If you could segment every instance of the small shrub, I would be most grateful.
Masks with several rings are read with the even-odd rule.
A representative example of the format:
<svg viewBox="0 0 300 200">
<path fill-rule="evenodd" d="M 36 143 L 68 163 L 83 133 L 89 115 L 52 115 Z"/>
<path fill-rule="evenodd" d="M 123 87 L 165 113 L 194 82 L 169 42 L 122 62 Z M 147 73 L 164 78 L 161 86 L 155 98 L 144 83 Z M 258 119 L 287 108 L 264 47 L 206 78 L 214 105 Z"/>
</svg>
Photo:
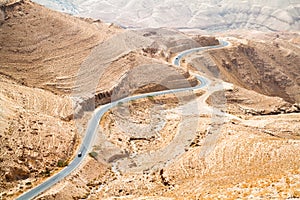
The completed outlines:
<svg viewBox="0 0 300 200">
<path fill-rule="evenodd" d="M 32 183 L 30 182 L 26 182 L 25 185 L 32 185 Z"/>
<path fill-rule="evenodd" d="M 61 160 L 58 160 L 57 166 L 60 167 L 64 167 L 68 165 L 68 164 L 65 160 L 59 159 Z"/>
<path fill-rule="evenodd" d="M 149 95 L 149 96 L 146 97 L 150 100 L 154 100 L 154 97 Z"/>
<path fill-rule="evenodd" d="M 96 159 L 98 155 L 98 153 L 93 151 L 94 152 L 90 152 L 89 154 L 92 158 Z"/>
</svg>

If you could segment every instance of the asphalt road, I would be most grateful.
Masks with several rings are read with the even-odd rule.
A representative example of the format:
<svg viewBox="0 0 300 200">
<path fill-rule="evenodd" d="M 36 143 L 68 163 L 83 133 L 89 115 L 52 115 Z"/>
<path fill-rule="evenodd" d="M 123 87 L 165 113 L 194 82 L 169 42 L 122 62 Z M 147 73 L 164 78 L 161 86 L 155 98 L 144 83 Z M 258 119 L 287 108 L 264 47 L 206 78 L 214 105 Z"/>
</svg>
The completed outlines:
<svg viewBox="0 0 300 200">
<path fill-rule="evenodd" d="M 191 90 L 202 88 L 208 85 L 209 80 L 205 78 L 198 75 L 195 75 L 200 82 L 200 84 L 194 87 L 175 89 L 164 91 L 155 92 L 143 94 L 127 97 L 117 101 L 107 104 L 96 109 L 90 121 L 89 122 L 87 130 L 85 136 L 81 145 L 77 153 L 77 154 L 82 153 L 80 157 L 76 156 L 69 165 L 62 170 L 56 174 L 52 176 L 39 185 L 28 191 L 17 198 L 17 200 L 25 200 L 32 199 L 48 189 L 55 184 L 67 176 L 77 168 L 85 158 L 88 154 L 88 151 L 92 145 L 93 139 L 96 133 L 99 122 L 102 116 L 111 108 L 121 103 L 125 103 L 134 100 L 148 97 L 149 96 L 156 96 L 160 95 L 180 92 L 193 89 Z M 221 40 L 220 45 L 205 47 L 191 49 L 184 51 L 176 56 L 173 60 L 173 65 L 179 66 L 181 59 L 189 54 L 198 52 L 210 49 L 218 48 L 227 46 L 229 43 Z"/>
<path fill-rule="evenodd" d="M 226 41 L 220 40 L 219 43 L 220 43 L 219 45 L 211 46 L 202 47 L 190 49 L 182 52 L 179 54 L 174 58 L 172 63 L 177 66 L 180 66 L 180 60 L 184 57 L 188 55 L 188 54 L 195 53 L 206 50 L 211 49 L 213 49 L 227 46 L 230 44 Z"/>
</svg>

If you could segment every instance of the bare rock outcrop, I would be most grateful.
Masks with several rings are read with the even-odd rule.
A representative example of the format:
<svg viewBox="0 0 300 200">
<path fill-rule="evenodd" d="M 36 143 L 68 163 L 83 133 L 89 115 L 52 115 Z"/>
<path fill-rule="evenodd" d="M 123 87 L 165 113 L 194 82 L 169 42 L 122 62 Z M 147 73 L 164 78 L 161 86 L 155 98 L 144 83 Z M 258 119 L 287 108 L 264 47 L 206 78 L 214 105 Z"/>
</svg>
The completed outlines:
<svg viewBox="0 0 300 200">
<path fill-rule="evenodd" d="M 220 76 L 226 80 L 235 84 L 260 93 L 268 95 L 281 97 L 287 101 L 293 103 L 299 103 L 300 97 L 298 80 L 300 75 L 298 63 L 300 63 L 299 48 L 296 48 L 289 38 L 290 36 L 269 34 L 271 35 L 265 35 L 264 42 L 253 40 L 247 44 L 238 44 L 233 47 L 217 50 L 210 51 L 210 55 L 217 64 Z M 299 37 L 299 34 L 294 37 Z"/>
<path fill-rule="evenodd" d="M 194 40 L 198 42 L 201 46 L 211 46 L 218 45 L 219 43 L 219 42 L 216 38 L 211 36 L 206 36 L 198 35 L 192 38 L 194 39 Z"/>
</svg>

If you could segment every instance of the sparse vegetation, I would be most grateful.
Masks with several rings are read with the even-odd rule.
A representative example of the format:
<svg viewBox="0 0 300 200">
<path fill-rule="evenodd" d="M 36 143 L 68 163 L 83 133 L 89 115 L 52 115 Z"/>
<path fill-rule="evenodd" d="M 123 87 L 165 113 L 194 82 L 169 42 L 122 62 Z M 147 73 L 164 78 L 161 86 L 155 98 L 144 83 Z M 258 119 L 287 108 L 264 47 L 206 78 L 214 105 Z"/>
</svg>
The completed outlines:
<svg viewBox="0 0 300 200">
<path fill-rule="evenodd" d="M 60 167 L 64 167 L 68 165 L 68 162 L 62 159 L 60 159 L 59 161 L 58 159 L 57 166 Z"/>
<path fill-rule="evenodd" d="M 26 182 L 25 185 L 28 185 L 26 186 L 31 185 L 33 184 L 30 182 Z"/>
<path fill-rule="evenodd" d="M 49 177 L 51 172 L 49 168 L 47 166 L 46 169 L 40 173 L 40 174 L 44 176 Z"/>
<path fill-rule="evenodd" d="M 148 94 L 147 98 L 152 101 L 154 100 L 154 97 L 149 95 Z"/>
</svg>

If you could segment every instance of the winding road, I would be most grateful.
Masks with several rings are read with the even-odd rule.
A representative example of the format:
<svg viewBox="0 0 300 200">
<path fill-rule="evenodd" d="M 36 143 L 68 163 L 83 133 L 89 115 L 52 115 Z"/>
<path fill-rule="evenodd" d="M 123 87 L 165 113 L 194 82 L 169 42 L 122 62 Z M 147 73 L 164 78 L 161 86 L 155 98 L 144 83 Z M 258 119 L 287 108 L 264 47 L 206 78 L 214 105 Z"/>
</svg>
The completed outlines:
<svg viewBox="0 0 300 200">
<path fill-rule="evenodd" d="M 52 186 L 58 182 L 63 179 L 71 173 L 81 164 L 88 154 L 88 152 L 91 148 L 92 143 L 97 131 L 98 124 L 103 115 L 110 109 L 116 106 L 120 103 L 125 103 L 134 100 L 148 97 L 149 96 L 156 96 L 161 95 L 181 92 L 183 91 L 199 89 L 209 85 L 210 80 L 203 77 L 195 74 L 196 78 L 200 81 L 200 84 L 194 87 L 183 88 L 149 93 L 132 96 L 121 99 L 102 106 L 98 108 L 94 111 L 93 115 L 88 124 L 88 127 L 85 136 L 79 149 L 77 155 L 81 152 L 81 156 L 75 156 L 71 163 L 61 171 L 49 178 L 39 185 L 28 191 L 17 198 L 17 200 L 25 200 L 32 199 L 48 189 Z M 182 58 L 190 54 L 210 49 L 213 49 L 227 46 L 230 44 L 226 41 L 220 40 L 220 45 L 204 47 L 190 49 L 182 52 L 176 56 L 173 60 L 173 64 L 180 67 L 180 62 Z"/>
</svg>

